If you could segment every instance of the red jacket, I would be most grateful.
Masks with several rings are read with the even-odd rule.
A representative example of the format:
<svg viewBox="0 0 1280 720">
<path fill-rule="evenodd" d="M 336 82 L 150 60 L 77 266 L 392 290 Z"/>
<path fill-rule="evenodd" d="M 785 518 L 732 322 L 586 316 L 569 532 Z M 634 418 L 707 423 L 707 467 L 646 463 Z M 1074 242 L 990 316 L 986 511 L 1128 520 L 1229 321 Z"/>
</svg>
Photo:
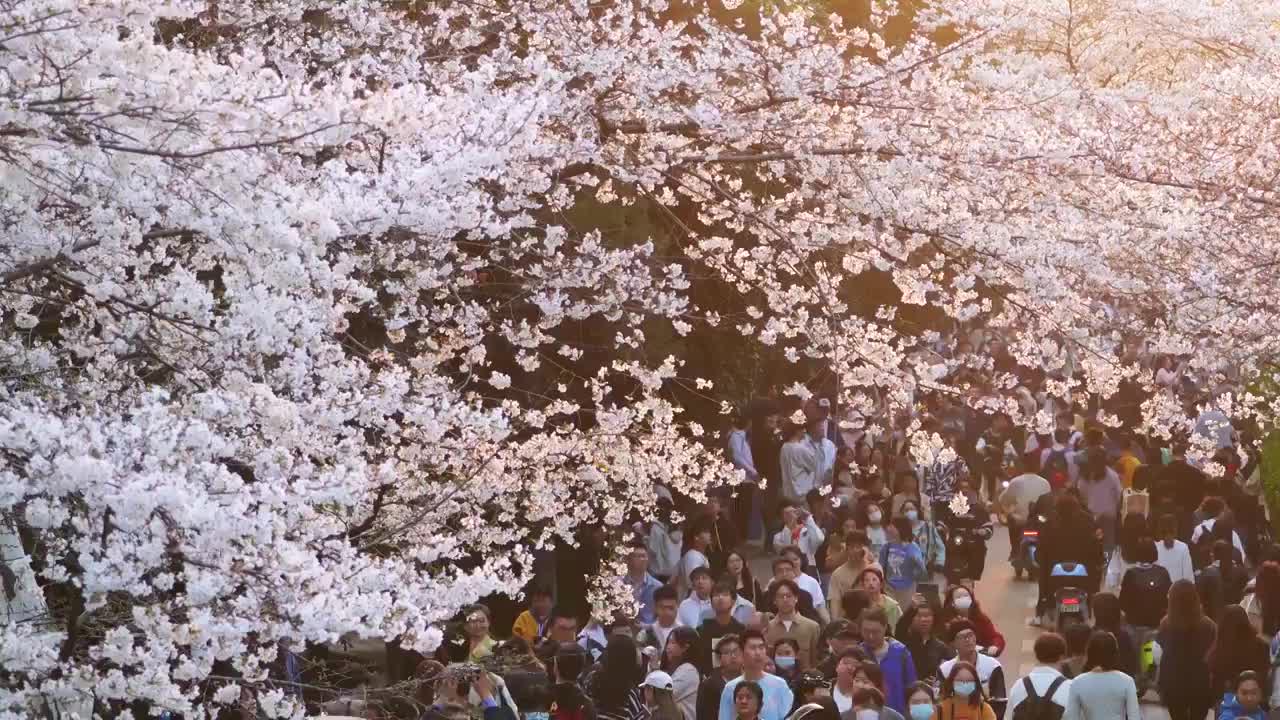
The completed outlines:
<svg viewBox="0 0 1280 720">
<path fill-rule="evenodd" d="M 997 629 L 989 617 L 984 613 L 972 612 L 966 617 L 974 626 L 979 649 L 993 646 L 997 649 L 995 656 L 1001 655 L 1006 647 L 1006 639 Z M 960 616 L 955 610 L 944 608 L 941 615 L 943 621 L 942 625 L 943 629 L 953 620 Z"/>
</svg>

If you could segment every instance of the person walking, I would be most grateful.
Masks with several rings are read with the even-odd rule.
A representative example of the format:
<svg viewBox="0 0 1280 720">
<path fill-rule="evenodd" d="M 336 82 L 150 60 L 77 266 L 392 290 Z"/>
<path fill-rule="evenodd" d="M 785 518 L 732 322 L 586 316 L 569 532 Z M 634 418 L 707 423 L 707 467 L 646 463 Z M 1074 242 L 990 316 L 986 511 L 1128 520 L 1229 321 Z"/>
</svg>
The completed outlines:
<svg viewBox="0 0 1280 720">
<path fill-rule="evenodd" d="M 1203 720 L 1215 700 L 1210 671 L 1206 658 L 1216 636 L 1216 625 L 1204 615 L 1202 605 L 1194 583 L 1187 580 L 1179 580 L 1170 588 L 1168 613 L 1161 623 L 1156 639 L 1163 651 L 1157 685 L 1162 699 L 1170 711 L 1171 720 Z"/>
<path fill-rule="evenodd" d="M 1071 693 L 1071 681 L 1062 674 L 1059 667 L 1066 653 L 1066 642 L 1061 636 L 1051 631 L 1039 635 L 1034 644 L 1034 652 L 1037 664 L 1030 672 L 1009 688 L 1005 720 L 1014 720 L 1019 717 L 1016 709 L 1025 702 L 1037 708 L 1047 708 L 1048 704 L 1056 705 L 1065 713 Z M 1020 717 L 1051 717 L 1050 713 L 1043 711 L 1035 712 L 1025 709 Z"/>
<path fill-rule="evenodd" d="M 766 626 L 766 639 L 771 646 L 786 637 L 795 641 L 799 649 L 797 656 L 798 669 L 803 670 L 816 666 L 820 631 L 819 624 L 801 615 L 798 611 L 799 588 L 793 581 L 783 580 L 774 584 L 774 604 L 777 614 Z"/>
<path fill-rule="evenodd" d="M 741 712 L 742 708 L 735 691 L 741 685 L 755 686 L 760 692 L 752 694 L 756 696 L 756 708 L 755 713 L 759 720 L 784 720 L 792 708 L 794 696 L 786 682 L 777 676 L 766 672 L 765 668 L 769 660 L 766 637 L 759 630 L 749 629 L 742 634 L 743 652 L 742 675 L 727 682 L 721 696 L 718 720 L 743 720 Z"/>
<path fill-rule="evenodd" d="M 627 635 L 615 634 L 609 637 L 598 671 L 591 673 L 588 690 L 600 720 L 643 720 L 647 716 L 641 685 L 644 675 L 635 641 Z"/>
<path fill-rule="evenodd" d="M 988 702 L 974 665 L 961 661 L 951 665 L 942 685 L 942 699 L 938 709 L 938 716 L 944 720 L 996 720 L 995 711 Z"/>
<path fill-rule="evenodd" d="M 713 649 L 716 658 L 715 667 L 699 685 L 696 710 L 696 720 L 717 720 L 722 693 L 728 681 L 739 676 L 742 671 L 742 642 L 739 634 L 721 636 Z"/>
<path fill-rule="evenodd" d="M 879 665 L 884 676 L 886 704 L 899 713 L 907 713 L 906 689 L 917 680 L 915 667 L 910 651 L 900 642 L 888 637 L 889 623 L 887 614 L 882 609 L 870 609 L 863 612 L 860 622 L 862 637 L 861 649 Z"/>
<path fill-rule="evenodd" d="M 695 663 L 695 657 L 700 634 L 691 627 L 679 627 L 674 630 L 669 637 L 664 649 L 661 664 L 661 670 L 669 675 L 672 682 L 670 690 L 672 699 L 682 716 L 676 720 L 695 720 L 697 695 L 701 675 Z"/>
<path fill-rule="evenodd" d="M 1142 716 L 1137 696 L 1136 685 L 1133 678 L 1118 669 L 1120 651 L 1115 636 L 1105 631 L 1094 632 L 1089 642 L 1086 671 L 1072 680 L 1067 709 L 1063 716 L 1064 720 L 1141 720 Z M 1203 720 L 1207 708 L 1195 720 Z"/>
<path fill-rule="evenodd" d="M 1251 671 L 1265 677 L 1272 666 L 1269 643 L 1255 633 L 1249 619 L 1247 611 L 1239 605 L 1232 605 L 1225 608 L 1221 614 L 1216 636 L 1207 658 L 1210 669 L 1213 694 L 1219 697 L 1234 692 L 1236 681 L 1241 673 Z"/>
</svg>

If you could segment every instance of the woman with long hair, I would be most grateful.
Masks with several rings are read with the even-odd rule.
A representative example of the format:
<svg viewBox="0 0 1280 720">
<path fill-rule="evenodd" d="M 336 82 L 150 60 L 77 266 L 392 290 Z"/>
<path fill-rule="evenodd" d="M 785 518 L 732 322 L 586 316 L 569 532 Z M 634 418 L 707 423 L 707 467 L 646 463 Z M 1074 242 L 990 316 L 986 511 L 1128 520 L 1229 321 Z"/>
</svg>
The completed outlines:
<svg viewBox="0 0 1280 720">
<path fill-rule="evenodd" d="M 682 715 L 684 720 L 695 720 L 698 690 L 701 676 L 694 662 L 695 652 L 699 639 L 697 631 L 690 627 L 678 626 L 671 631 L 664 646 L 661 664 L 661 670 L 669 674 L 673 682 L 672 693 L 675 702 Z"/>
<path fill-rule="evenodd" d="M 1086 507 L 1103 533 L 1103 549 L 1108 552 L 1114 548 L 1115 544 L 1117 514 L 1123 492 L 1123 488 L 1118 474 L 1108 466 L 1105 449 L 1098 447 L 1091 447 L 1085 451 L 1085 459 L 1076 488 L 1080 491 Z"/>
<path fill-rule="evenodd" d="M 1065 716 L 1078 720 L 1142 720 L 1134 679 L 1119 669 L 1118 664 L 1120 651 L 1115 636 L 1103 629 L 1092 634 L 1088 644 L 1085 672 L 1073 678 Z M 1204 720 L 1203 712 L 1195 720 Z"/>
<path fill-rule="evenodd" d="M 1130 513 L 1122 522 L 1118 540 L 1118 552 L 1112 553 L 1111 560 L 1107 568 L 1102 589 L 1118 593 L 1123 577 L 1128 570 L 1138 564 L 1141 553 L 1140 546 L 1147 544 L 1154 544 L 1154 537 L 1146 517 L 1136 513 Z"/>
<path fill-rule="evenodd" d="M 986 700 L 975 666 L 962 661 L 954 664 L 942 684 L 941 691 L 942 699 L 938 707 L 938 715 L 947 720 L 996 720 L 995 711 Z"/>
<path fill-rule="evenodd" d="M 1205 613 L 1211 617 L 1217 617 L 1226 606 L 1240 603 L 1249 579 L 1248 573 L 1240 563 L 1237 552 L 1227 541 L 1218 540 L 1213 543 L 1212 552 L 1213 564 L 1203 569 L 1197 574 L 1196 585 L 1203 602 Z"/>
<path fill-rule="evenodd" d="M 642 690 L 649 720 L 685 720 L 683 715 L 675 700 L 672 688 L 673 682 L 669 674 L 663 671 L 653 671 L 646 676 Z"/>
<path fill-rule="evenodd" d="M 907 693 L 908 712 L 907 720 L 936 720 L 936 696 L 933 688 L 928 682 L 917 682 L 908 688 Z"/>
<path fill-rule="evenodd" d="M 1243 598 L 1241 602 L 1247 613 L 1254 632 L 1267 639 L 1274 638 L 1280 630 L 1280 563 L 1268 561 L 1262 564 L 1255 579 L 1253 592 Z"/>
<path fill-rule="evenodd" d="M 728 553 L 726 557 L 726 575 L 734 587 L 737 596 L 743 598 L 752 603 L 755 608 L 762 608 L 761 602 L 764 598 L 764 593 L 758 582 L 754 578 L 748 563 L 741 552 L 735 550 Z"/>
<path fill-rule="evenodd" d="M 1215 639 L 1208 655 L 1212 684 L 1215 694 L 1233 692 L 1236 677 L 1242 672 L 1251 670 L 1265 677 L 1271 667 L 1269 643 L 1258 636 L 1252 629 L 1245 609 L 1237 604 L 1226 607 L 1221 614 Z"/>
<path fill-rule="evenodd" d="M 946 628 L 957 618 L 964 618 L 973 624 L 976 633 L 979 650 L 994 657 L 1000 656 L 1005 650 L 1006 640 L 980 606 L 971 587 L 957 584 L 949 587 L 946 593 L 943 607 L 937 625 Z"/>
<path fill-rule="evenodd" d="M 1115 594 L 1103 592 L 1094 596 L 1091 607 L 1094 617 L 1096 630 L 1110 632 L 1116 639 L 1119 653 L 1115 668 L 1133 677 L 1137 677 L 1140 660 L 1139 656 L 1140 650 L 1133 631 L 1125 622 L 1119 599 Z"/>
<path fill-rule="evenodd" d="M 614 634 L 609 637 L 598 671 L 592 673 L 589 690 L 599 718 L 606 720 L 642 720 L 646 714 L 640 684 L 644 677 L 635 641 L 629 636 L 622 634 Z"/>
<path fill-rule="evenodd" d="M 1157 683 L 1161 698 L 1169 709 L 1172 720 L 1202 720 L 1216 699 L 1206 656 L 1216 636 L 1216 625 L 1205 616 L 1199 595 L 1194 584 L 1188 580 L 1177 580 L 1169 590 L 1169 609 L 1157 633 L 1156 639 L 1162 649 L 1161 669 Z"/>
</svg>

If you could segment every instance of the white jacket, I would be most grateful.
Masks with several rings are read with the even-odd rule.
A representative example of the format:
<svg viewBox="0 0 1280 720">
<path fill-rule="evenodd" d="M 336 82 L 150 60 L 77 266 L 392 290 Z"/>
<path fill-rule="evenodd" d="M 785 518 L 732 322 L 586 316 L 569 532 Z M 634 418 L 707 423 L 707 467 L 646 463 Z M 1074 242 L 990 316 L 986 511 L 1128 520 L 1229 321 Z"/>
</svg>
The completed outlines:
<svg viewBox="0 0 1280 720">
<path fill-rule="evenodd" d="M 681 548 L 683 540 L 683 532 L 678 528 L 670 530 L 661 522 L 654 522 L 650 528 L 647 544 L 651 558 L 650 565 L 650 572 L 671 579 L 677 573 L 679 564 L 681 560 Z"/>
<path fill-rule="evenodd" d="M 812 515 L 808 515 L 800 532 L 798 540 L 793 540 L 791 531 L 785 527 L 775 534 L 773 541 L 775 552 L 780 552 L 783 548 L 794 545 L 800 549 L 804 554 L 808 563 L 816 568 L 816 552 L 825 540 L 825 534 L 813 519 Z"/>
</svg>

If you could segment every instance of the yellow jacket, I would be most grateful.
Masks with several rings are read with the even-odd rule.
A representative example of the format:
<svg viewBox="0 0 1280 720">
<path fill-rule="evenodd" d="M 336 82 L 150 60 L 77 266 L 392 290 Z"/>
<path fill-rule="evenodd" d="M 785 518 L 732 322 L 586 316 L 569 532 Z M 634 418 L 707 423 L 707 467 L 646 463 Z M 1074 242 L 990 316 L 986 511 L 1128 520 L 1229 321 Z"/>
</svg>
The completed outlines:
<svg viewBox="0 0 1280 720">
<path fill-rule="evenodd" d="M 536 643 L 542 636 L 539 623 L 529 610 L 525 610 L 518 616 L 513 625 L 512 630 L 513 635 L 523 638 L 532 645 Z"/>
</svg>

